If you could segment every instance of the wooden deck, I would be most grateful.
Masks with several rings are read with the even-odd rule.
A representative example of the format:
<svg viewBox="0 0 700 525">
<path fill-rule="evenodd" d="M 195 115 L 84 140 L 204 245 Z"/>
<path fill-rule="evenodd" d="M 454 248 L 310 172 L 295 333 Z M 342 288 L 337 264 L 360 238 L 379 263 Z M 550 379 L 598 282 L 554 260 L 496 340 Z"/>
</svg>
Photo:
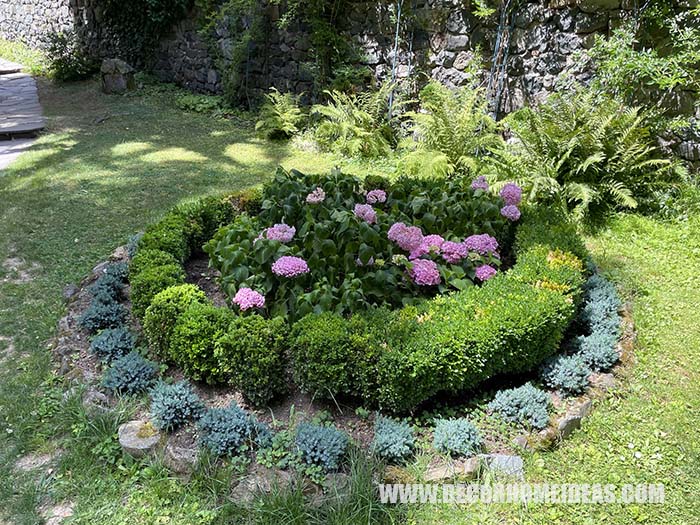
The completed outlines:
<svg viewBox="0 0 700 525">
<path fill-rule="evenodd" d="M 35 80 L 29 75 L 21 72 L 22 66 L 17 64 L 0 59 L 0 139 L 18 136 L 32 136 L 45 127 L 45 121 L 39 101 Z"/>
</svg>

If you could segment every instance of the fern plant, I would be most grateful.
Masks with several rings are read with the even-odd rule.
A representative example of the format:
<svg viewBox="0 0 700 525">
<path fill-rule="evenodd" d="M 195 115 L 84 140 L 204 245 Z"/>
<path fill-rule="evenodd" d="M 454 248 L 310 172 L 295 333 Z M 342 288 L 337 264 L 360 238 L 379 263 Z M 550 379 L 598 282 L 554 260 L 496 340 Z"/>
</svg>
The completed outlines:
<svg viewBox="0 0 700 525">
<path fill-rule="evenodd" d="M 416 142 L 412 144 L 413 150 L 402 159 L 399 168 L 404 173 L 416 176 L 440 176 L 452 174 L 466 175 L 478 173 L 484 164 L 504 149 L 504 143 L 499 133 L 497 124 L 489 114 L 487 100 L 482 89 L 472 84 L 453 91 L 436 81 L 430 81 L 419 95 L 421 111 L 406 113 Z"/>
<path fill-rule="evenodd" d="M 375 158 L 390 154 L 397 141 L 397 117 L 389 115 L 389 96 L 395 86 L 393 83 L 384 83 L 379 90 L 350 94 L 337 91 L 325 91 L 330 100 L 324 105 L 315 105 L 312 109 L 312 114 L 320 120 L 315 130 L 315 139 L 323 149 L 351 157 Z M 396 109 L 405 103 L 394 101 L 393 108 Z"/>
<path fill-rule="evenodd" d="M 610 98 L 579 88 L 568 94 L 556 93 L 537 109 L 525 108 L 510 115 L 505 122 L 517 139 L 510 154 L 494 160 L 497 170 L 504 179 L 515 180 L 528 191 L 531 200 L 553 201 L 571 213 L 577 220 L 594 222 L 605 217 L 612 209 L 636 209 L 639 198 L 650 193 L 660 182 L 672 180 L 674 167 L 669 160 L 658 158 L 648 129 L 645 124 L 645 116 L 639 108 L 629 107 Z"/>
<path fill-rule="evenodd" d="M 298 97 L 288 93 L 280 93 L 276 88 L 271 88 L 270 93 L 266 94 L 266 99 L 260 110 L 259 119 L 256 124 L 255 129 L 258 134 L 272 140 L 287 139 L 293 136 L 299 132 L 305 116 L 299 106 L 299 102 Z"/>
</svg>

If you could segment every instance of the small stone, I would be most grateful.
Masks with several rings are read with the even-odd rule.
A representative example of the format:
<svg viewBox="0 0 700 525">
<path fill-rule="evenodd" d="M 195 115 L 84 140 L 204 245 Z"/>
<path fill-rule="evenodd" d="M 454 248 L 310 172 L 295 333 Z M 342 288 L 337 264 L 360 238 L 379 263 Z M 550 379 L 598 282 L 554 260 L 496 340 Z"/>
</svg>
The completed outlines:
<svg viewBox="0 0 700 525">
<path fill-rule="evenodd" d="M 98 277 L 102 276 L 105 272 L 105 270 L 109 267 L 110 263 L 109 261 L 103 261 L 95 266 L 92 271 L 92 272 L 95 277 Z"/>
<path fill-rule="evenodd" d="M 591 414 L 593 406 L 592 407 L 592 402 L 590 399 L 586 399 L 577 406 L 576 405 L 575 412 L 582 418 L 586 418 Z"/>
<path fill-rule="evenodd" d="M 332 494 L 340 494 L 347 493 L 350 486 L 350 477 L 348 474 L 340 472 L 334 472 L 326 475 L 326 478 L 324 482 L 324 490 Z"/>
<path fill-rule="evenodd" d="M 558 439 L 558 435 L 556 429 L 549 427 L 542 430 L 537 433 L 538 444 L 538 448 L 543 449 L 547 449 L 552 447 L 556 443 Z"/>
<path fill-rule="evenodd" d="M 64 287 L 63 292 L 63 297 L 66 302 L 69 302 L 79 294 L 80 289 L 77 285 L 73 284 L 69 284 Z"/>
<path fill-rule="evenodd" d="M 274 487 L 282 489 L 291 485 L 292 481 L 292 475 L 285 471 L 269 469 L 258 464 L 255 464 L 247 476 L 242 478 L 234 488 L 231 493 L 231 497 L 234 501 L 243 502 L 250 502 L 259 493 L 270 493 Z"/>
<path fill-rule="evenodd" d="M 122 261 L 128 259 L 128 251 L 126 245 L 124 245 L 116 248 L 109 258 L 113 261 Z"/>
<path fill-rule="evenodd" d="M 196 466 L 198 461 L 198 448 L 194 447 L 184 447 L 178 446 L 169 441 L 165 448 L 163 459 L 164 464 L 171 470 L 180 474 L 188 474 L 192 472 Z"/>
<path fill-rule="evenodd" d="M 388 465 L 384 471 L 383 475 L 383 479 L 384 483 L 391 484 L 407 484 L 411 483 L 415 481 L 413 476 L 404 468 L 394 465 Z"/>
<path fill-rule="evenodd" d="M 573 413 L 575 414 L 567 414 L 560 419 L 557 425 L 557 428 L 562 439 L 566 438 L 576 429 L 580 428 L 582 419 L 579 414 Z"/>
<path fill-rule="evenodd" d="M 154 451 L 160 442 L 161 435 L 155 427 L 149 422 L 141 420 L 136 420 L 121 425 L 118 430 L 119 442 L 124 452 L 135 457 L 142 457 Z"/>
<path fill-rule="evenodd" d="M 462 462 L 461 461 L 462 468 L 459 476 L 469 479 L 476 479 L 479 475 L 481 470 L 482 464 L 481 460 L 477 457 L 471 457 Z"/>
<path fill-rule="evenodd" d="M 617 381 L 612 373 L 595 373 L 590 376 L 589 380 L 592 386 L 605 392 L 615 389 L 617 385 Z"/>
<path fill-rule="evenodd" d="M 73 516 L 73 503 L 64 503 L 45 509 L 41 513 L 45 520 L 45 525 L 60 525 L 66 520 Z"/>
<path fill-rule="evenodd" d="M 523 449 L 527 450 L 531 448 L 530 445 L 529 441 L 530 439 L 529 435 L 526 434 L 517 436 L 512 440 L 514 445 Z"/>
<path fill-rule="evenodd" d="M 522 457 L 516 455 L 494 454 L 486 454 L 478 456 L 483 459 L 487 468 L 494 473 L 516 478 L 520 480 L 524 479 L 524 463 Z"/>
<path fill-rule="evenodd" d="M 429 468 L 426 472 L 424 479 L 427 482 L 436 482 L 448 480 L 453 479 L 457 474 L 454 464 L 447 464 Z"/>
</svg>

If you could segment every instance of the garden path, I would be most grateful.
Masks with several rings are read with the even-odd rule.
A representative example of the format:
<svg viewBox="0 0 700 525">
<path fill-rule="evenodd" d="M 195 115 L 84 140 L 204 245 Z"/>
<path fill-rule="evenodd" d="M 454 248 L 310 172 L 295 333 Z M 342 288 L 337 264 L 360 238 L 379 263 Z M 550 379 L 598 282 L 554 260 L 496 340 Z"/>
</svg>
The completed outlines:
<svg viewBox="0 0 700 525">
<path fill-rule="evenodd" d="M 39 101 L 35 80 L 29 75 L 22 72 L 22 65 L 5 60 L 0 58 L 0 171 L 6 167 L 15 160 L 17 156 L 33 142 L 28 137 L 33 137 L 37 132 L 45 127 L 45 121 Z"/>
</svg>

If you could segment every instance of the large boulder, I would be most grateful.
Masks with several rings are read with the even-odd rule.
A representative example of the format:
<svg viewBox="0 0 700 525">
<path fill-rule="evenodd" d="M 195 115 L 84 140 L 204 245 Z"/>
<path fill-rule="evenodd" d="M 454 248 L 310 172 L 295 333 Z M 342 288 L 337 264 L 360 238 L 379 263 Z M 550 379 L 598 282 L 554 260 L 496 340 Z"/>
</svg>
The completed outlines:
<svg viewBox="0 0 700 525">
<path fill-rule="evenodd" d="M 135 89 L 136 85 L 134 75 L 135 69 L 121 59 L 104 59 L 101 67 L 102 91 L 107 94 L 118 94 Z"/>
</svg>

